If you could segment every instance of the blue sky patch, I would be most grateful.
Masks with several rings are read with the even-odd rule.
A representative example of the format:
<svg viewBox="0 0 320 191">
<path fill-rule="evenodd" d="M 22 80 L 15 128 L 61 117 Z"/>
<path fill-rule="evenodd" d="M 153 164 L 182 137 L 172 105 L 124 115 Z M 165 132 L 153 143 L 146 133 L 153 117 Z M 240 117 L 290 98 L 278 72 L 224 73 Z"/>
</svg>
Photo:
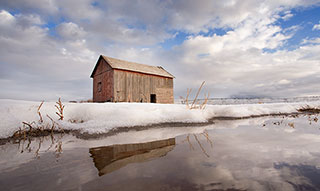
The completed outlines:
<svg viewBox="0 0 320 191">
<path fill-rule="evenodd" d="M 318 31 L 312 30 L 312 29 L 314 25 L 319 23 L 320 19 L 320 7 L 313 7 L 309 8 L 299 8 L 291 10 L 291 13 L 294 15 L 288 20 L 284 20 L 280 19 L 276 24 L 281 25 L 282 29 L 286 29 L 291 27 L 296 26 L 298 27 L 297 31 L 294 34 L 290 39 L 288 39 L 284 46 L 285 49 L 292 50 L 299 48 L 302 41 L 307 38 L 313 38 L 318 37 L 320 36 L 320 32 Z"/>
</svg>

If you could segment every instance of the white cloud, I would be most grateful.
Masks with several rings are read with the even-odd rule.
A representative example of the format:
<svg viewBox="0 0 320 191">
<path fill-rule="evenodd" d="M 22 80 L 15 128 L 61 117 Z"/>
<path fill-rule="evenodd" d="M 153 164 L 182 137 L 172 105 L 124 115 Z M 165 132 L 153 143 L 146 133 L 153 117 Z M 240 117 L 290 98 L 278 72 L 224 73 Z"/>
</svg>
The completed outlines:
<svg viewBox="0 0 320 191">
<path fill-rule="evenodd" d="M 77 24 L 70 22 L 67 23 L 66 22 L 59 24 L 57 27 L 57 31 L 60 36 L 66 39 L 76 39 L 83 38 L 85 34 L 85 32 L 81 26 L 80 28 Z"/>
<path fill-rule="evenodd" d="M 0 97 L 16 96 L 21 97 L 19 93 L 31 89 L 39 93 L 29 93 L 31 98 L 43 99 L 40 92 L 48 92 L 45 97 L 55 96 L 55 92 L 62 92 L 71 98 L 85 97 L 91 98 L 91 81 L 88 77 L 99 54 L 103 54 L 141 63 L 155 65 L 161 65 L 176 76 L 175 83 L 175 96 L 184 95 L 186 88 L 197 88 L 202 81 L 206 79 L 206 90 L 211 91 L 213 96 L 222 97 L 233 95 L 274 96 L 286 96 L 288 92 L 294 96 L 312 94 L 319 94 L 317 83 L 320 77 L 318 66 L 320 46 L 317 38 L 305 39 L 296 50 L 280 50 L 300 27 L 296 26 L 284 28 L 278 25 L 276 21 L 290 19 L 292 15 L 291 9 L 296 8 L 307 7 L 314 4 L 319 4 L 320 0 L 313 0 L 309 1 L 297 0 L 258 1 L 254 0 L 242 1 L 229 0 L 225 1 L 217 1 L 205 0 L 196 2 L 191 0 L 163 1 L 111 1 L 97 1 L 89 0 L 73 1 L 35 0 L 29 1 L 14 0 L 1 3 L 0 20 L 0 57 L 1 69 L 0 85 L 6 87 L 6 93 L 1 93 Z M 189 37 L 169 50 L 164 50 L 158 44 L 175 37 L 177 32 L 186 32 Z M 216 28 L 227 31 L 225 34 L 212 34 Z M 58 25 L 54 28 L 46 28 L 49 21 Z M 19 10 L 19 14 L 10 14 L 9 10 Z M 59 23 L 60 19 L 65 22 Z"/>
<path fill-rule="evenodd" d="M 104 11 L 92 5 L 95 1 L 93 0 L 70 0 L 66 1 L 56 1 L 57 7 L 58 5 L 60 12 L 58 13 L 69 19 L 78 22 L 82 20 L 89 21 L 93 21 L 100 18 L 105 18 Z"/>
<path fill-rule="evenodd" d="M 15 22 L 15 18 L 8 12 L 4 10 L 1 10 L 0 13 L 0 24 L 3 25 L 9 25 L 14 22 Z"/>
<path fill-rule="evenodd" d="M 319 24 L 315 24 L 312 29 L 313 30 L 320 30 L 320 22 Z"/>
<path fill-rule="evenodd" d="M 312 39 L 307 38 L 305 40 L 304 38 L 301 44 L 303 45 L 310 44 L 320 44 L 320 38 L 310 38 Z"/>
<path fill-rule="evenodd" d="M 317 86 L 315 81 L 320 79 L 314 75 L 319 75 L 318 64 L 319 57 L 317 53 L 320 47 L 319 45 L 304 45 L 295 50 L 289 51 L 279 51 L 277 48 L 281 47 L 292 34 L 282 34 L 280 27 L 273 24 L 275 15 L 268 18 L 260 18 L 257 15 L 256 18 L 248 19 L 233 30 L 228 32 L 224 35 L 219 36 L 215 35 L 209 36 L 191 36 L 180 46 L 175 48 L 173 55 L 177 58 L 172 61 L 181 65 L 176 75 L 179 86 L 184 88 L 189 87 L 195 87 L 199 86 L 201 79 L 207 81 L 208 89 L 214 95 L 221 97 L 233 95 L 238 96 L 291 96 L 319 94 L 318 89 L 309 88 L 305 88 Z M 275 49 L 274 53 L 263 52 L 264 49 Z M 183 90 L 182 88 L 175 92 L 182 94 Z M 187 74 L 188 79 L 184 78 Z M 206 55 L 204 57 L 199 55 Z M 193 79 L 199 79 L 198 81 Z"/>
<path fill-rule="evenodd" d="M 97 55 L 87 48 L 86 40 L 61 41 L 53 38 L 48 34 L 48 29 L 34 24 L 24 25 L 18 21 L 26 16 L 21 14 L 15 16 L 3 10 L 0 15 L 6 19 L 0 19 L 0 30 L 1 28 L 0 41 L 1 45 L 0 50 L 1 58 L 0 62 L 1 74 L 0 86 L 6 90 L 0 95 L 8 98 L 31 99 L 55 99 L 58 94 L 68 94 L 65 96 L 72 99 L 73 95 L 78 95 L 77 97 L 90 97 L 90 90 L 84 91 L 82 90 L 90 89 L 89 73 L 93 66 Z M 69 54 L 61 54 L 62 47 Z"/>
<path fill-rule="evenodd" d="M 278 84 L 283 85 L 289 84 L 290 82 L 290 81 L 286 79 L 281 79 L 283 80 L 278 81 Z"/>
<path fill-rule="evenodd" d="M 39 11 L 43 13 L 44 14 L 52 14 L 56 13 L 59 9 L 56 4 L 56 0 L 11 0 L 9 1 L 5 0 L 1 0 L 0 2 L 1 6 L 7 9 L 15 9 L 23 11 L 24 13 L 26 12 L 30 13 L 29 12 Z"/>
<path fill-rule="evenodd" d="M 286 21 L 287 19 L 288 21 L 291 17 L 295 16 L 290 12 L 292 11 L 286 11 L 284 14 L 284 16 L 282 16 L 282 19 Z"/>
</svg>

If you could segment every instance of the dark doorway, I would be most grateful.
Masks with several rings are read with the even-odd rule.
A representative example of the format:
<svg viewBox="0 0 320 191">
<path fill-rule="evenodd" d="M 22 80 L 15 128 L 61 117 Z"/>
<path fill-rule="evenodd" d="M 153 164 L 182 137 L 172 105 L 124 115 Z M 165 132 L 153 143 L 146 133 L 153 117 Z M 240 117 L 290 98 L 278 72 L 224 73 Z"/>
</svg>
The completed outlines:
<svg viewBox="0 0 320 191">
<path fill-rule="evenodd" d="M 150 102 L 152 103 L 156 103 L 156 94 L 150 94 Z"/>
</svg>

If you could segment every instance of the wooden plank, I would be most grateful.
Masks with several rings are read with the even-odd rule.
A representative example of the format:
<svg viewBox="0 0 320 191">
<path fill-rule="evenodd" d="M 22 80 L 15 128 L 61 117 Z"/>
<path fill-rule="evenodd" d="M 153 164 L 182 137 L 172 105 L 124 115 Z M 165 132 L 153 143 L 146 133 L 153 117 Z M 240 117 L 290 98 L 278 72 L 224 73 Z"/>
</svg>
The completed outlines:
<svg viewBox="0 0 320 191">
<path fill-rule="evenodd" d="M 118 93 L 118 99 L 115 99 L 115 101 L 129 101 L 128 98 L 129 96 L 130 101 L 139 102 L 142 98 L 144 102 L 150 102 L 150 94 L 158 94 L 157 88 L 168 88 L 172 90 L 160 92 L 159 102 L 173 103 L 173 79 L 149 75 L 126 71 L 116 70 L 114 72 L 114 97 L 116 98 Z"/>
</svg>

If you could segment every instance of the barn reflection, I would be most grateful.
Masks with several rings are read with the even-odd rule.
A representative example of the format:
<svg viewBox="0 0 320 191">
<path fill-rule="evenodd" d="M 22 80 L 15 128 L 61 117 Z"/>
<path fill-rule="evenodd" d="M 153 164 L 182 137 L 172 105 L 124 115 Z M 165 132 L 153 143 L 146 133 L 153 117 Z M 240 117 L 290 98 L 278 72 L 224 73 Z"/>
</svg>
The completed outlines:
<svg viewBox="0 0 320 191">
<path fill-rule="evenodd" d="M 174 148 L 175 144 L 175 138 L 171 138 L 165 140 L 155 141 L 144 143 L 129 144 L 106 146 L 98 147 L 89 149 L 89 153 L 90 153 L 93 160 L 95 166 L 99 172 L 99 176 L 110 173 L 119 169 L 131 163 L 138 163 L 147 161 L 164 156 Z"/>
</svg>

